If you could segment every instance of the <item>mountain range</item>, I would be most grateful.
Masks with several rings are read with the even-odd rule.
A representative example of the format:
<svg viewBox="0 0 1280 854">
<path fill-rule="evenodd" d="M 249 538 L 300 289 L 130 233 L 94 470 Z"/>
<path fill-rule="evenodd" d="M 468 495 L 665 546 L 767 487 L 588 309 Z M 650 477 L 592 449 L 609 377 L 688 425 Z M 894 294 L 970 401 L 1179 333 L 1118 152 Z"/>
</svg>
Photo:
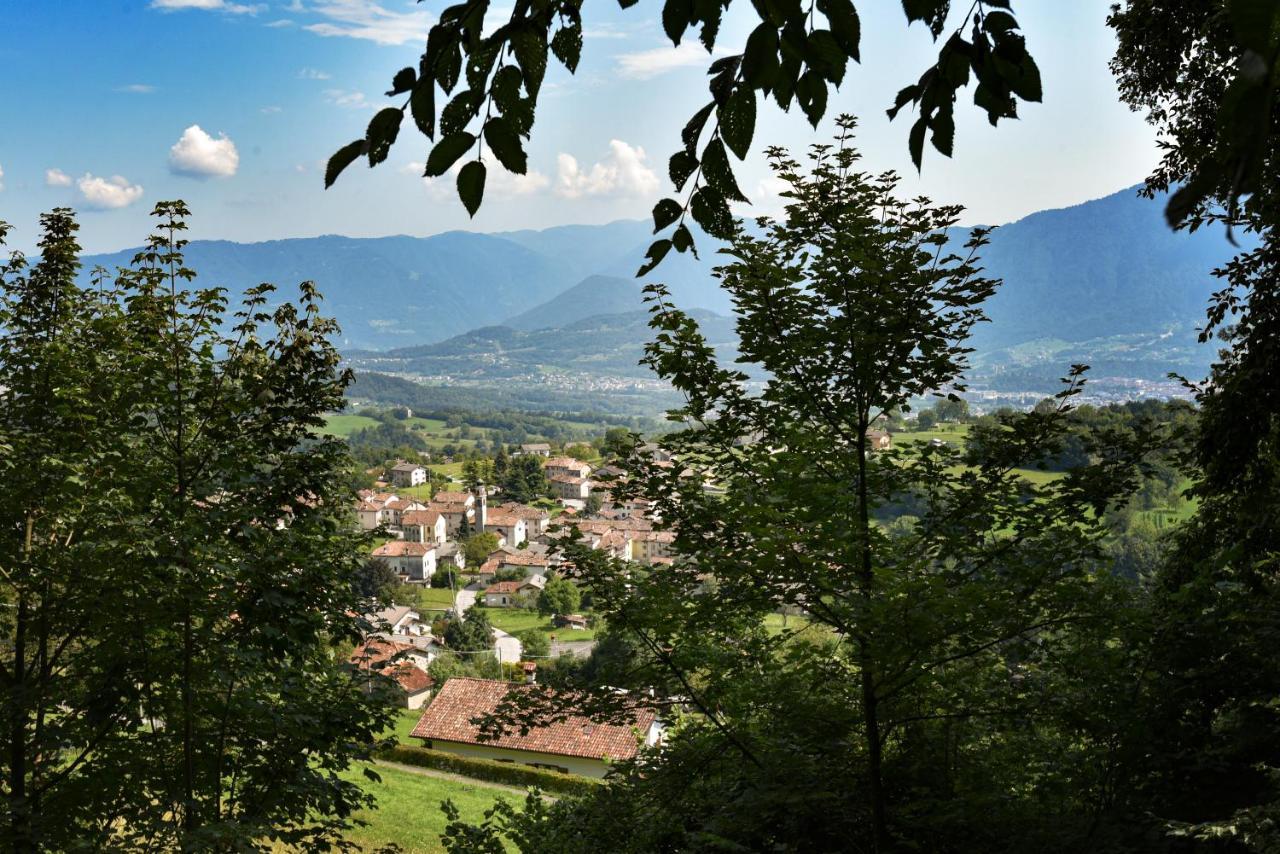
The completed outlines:
<svg viewBox="0 0 1280 854">
<path fill-rule="evenodd" d="M 343 345 L 355 361 L 405 373 L 479 376 L 487 364 L 493 377 L 524 372 L 537 365 L 631 376 L 646 335 L 640 280 L 633 277 L 651 237 L 648 222 L 620 221 L 598 226 L 570 226 L 489 234 L 449 232 L 427 237 L 356 238 L 327 236 L 242 244 L 225 241 L 192 241 L 187 248 L 187 264 L 200 272 L 199 282 L 227 286 L 232 292 L 269 280 L 286 296 L 299 280 L 315 280 L 343 330 Z M 1163 222 L 1162 202 L 1143 199 L 1132 188 L 1068 208 L 1038 212 L 995 230 L 981 254 L 986 273 L 1005 282 L 985 307 L 991 320 L 975 331 L 976 364 L 986 372 L 1022 378 L 1069 358 L 1085 361 L 1102 356 L 1109 370 L 1136 376 L 1161 376 L 1170 369 L 1197 373 L 1211 357 L 1211 348 L 1194 344 L 1194 333 L 1217 282 L 1209 273 L 1233 254 L 1220 232 L 1172 233 Z M 697 235 L 701 258 L 672 253 L 649 279 L 665 282 L 679 307 L 699 310 L 704 323 L 716 324 L 714 337 L 732 340 L 730 324 L 723 317 L 732 307 L 711 272 L 720 259 L 710 237 Z M 83 258 L 86 267 L 124 265 L 136 250 Z"/>
</svg>

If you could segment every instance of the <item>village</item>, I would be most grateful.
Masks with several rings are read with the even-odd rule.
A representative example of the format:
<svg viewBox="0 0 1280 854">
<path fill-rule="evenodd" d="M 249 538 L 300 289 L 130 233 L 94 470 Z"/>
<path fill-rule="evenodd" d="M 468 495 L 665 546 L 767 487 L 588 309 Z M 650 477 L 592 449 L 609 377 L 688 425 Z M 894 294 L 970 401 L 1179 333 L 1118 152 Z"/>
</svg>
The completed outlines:
<svg viewBox="0 0 1280 854">
<path fill-rule="evenodd" d="M 388 466 L 374 488 L 359 490 L 355 507 L 356 525 L 382 540 L 370 552 L 370 560 L 383 565 L 399 579 L 397 599 L 407 600 L 413 591 L 447 595 L 447 607 L 436 612 L 394 600 L 367 617 L 375 630 L 349 657 L 356 668 L 390 677 L 396 702 L 407 710 L 424 710 L 409 735 L 424 747 L 467 758 L 498 761 L 587 777 L 604 778 L 611 763 L 632 758 L 641 747 L 659 742 L 663 724 L 649 712 L 637 708 L 630 726 L 594 723 L 575 717 L 551 726 L 484 740 L 473 721 L 491 714 L 509 691 L 536 682 L 539 663 L 562 655 L 587 657 L 594 645 L 591 630 L 596 618 L 575 608 L 583 597 L 564 569 L 556 540 L 569 536 L 614 558 L 649 567 L 671 564 L 673 537 L 643 500 L 614 500 L 607 483 L 620 472 L 608 464 L 594 465 L 567 455 L 554 455 L 550 443 L 526 443 L 511 449 L 511 460 L 542 470 L 544 492 L 535 505 L 511 500 L 496 486 L 474 481 L 469 488 L 436 490 L 430 497 L 417 497 L 431 484 L 431 471 L 422 463 L 399 460 Z M 499 627 L 508 613 L 517 618 L 542 612 L 554 630 L 544 644 L 537 629 L 515 633 Z M 470 668 L 437 684 L 432 665 L 444 657 L 462 659 Z M 469 622 L 490 626 L 488 642 L 457 630 L 479 611 L 485 615 Z M 670 465 L 670 459 L 654 444 L 640 449 L 659 464 Z M 484 664 L 496 678 L 478 678 Z"/>
</svg>

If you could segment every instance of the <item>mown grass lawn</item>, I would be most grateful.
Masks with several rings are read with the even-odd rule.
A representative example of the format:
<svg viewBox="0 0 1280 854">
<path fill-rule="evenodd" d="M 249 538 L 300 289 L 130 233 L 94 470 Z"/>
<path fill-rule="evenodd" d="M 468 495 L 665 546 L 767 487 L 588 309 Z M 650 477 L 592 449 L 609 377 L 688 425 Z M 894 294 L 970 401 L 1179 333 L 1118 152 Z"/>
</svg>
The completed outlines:
<svg viewBox="0 0 1280 854">
<path fill-rule="evenodd" d="M 488 608 L 481 606 L 475 606 L 485 612 L 494 627 L 511 634 L 515 634 L 532 629 L 537 629 L 548 635 L 555 635 L 557 641 L 572 641 L 593 640 L 595 636 L 595 629 L 575 630 L 554 627 L 549 616 L 543 616 L 533 609 L 509 608 Z"/>
</svg>

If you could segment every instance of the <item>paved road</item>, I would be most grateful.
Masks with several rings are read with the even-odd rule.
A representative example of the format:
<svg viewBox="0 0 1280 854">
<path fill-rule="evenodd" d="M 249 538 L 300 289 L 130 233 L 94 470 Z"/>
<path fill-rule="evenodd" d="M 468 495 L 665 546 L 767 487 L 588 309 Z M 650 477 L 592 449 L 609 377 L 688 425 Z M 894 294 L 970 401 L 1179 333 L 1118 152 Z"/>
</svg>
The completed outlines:
<svg viewBox="0 0 1280 854">
<path fill-rule="evenodd" d="M 566 653 L 570 653 L 578 658 L 584 658 L 588 657 L 596 646 L 596 641 L 590 640 L 588 641 L 557 641 L 552 643 L 550 649 L 550 656 L 557 657 Z"/>
<path fill-rule="evenodd" d="M 499 660 L 504 663 L 515 663 L 521 661 L 522 651 L 522 644 L 518 639 L 499 629 L 494 628 L 493 632 Z M 465 612 L 475 604 L 477 593 L 481 588 L 477 583 L 473 583 L 457 591 L 454 606 L 455 612 L 465 621 Z"/>
</svg>

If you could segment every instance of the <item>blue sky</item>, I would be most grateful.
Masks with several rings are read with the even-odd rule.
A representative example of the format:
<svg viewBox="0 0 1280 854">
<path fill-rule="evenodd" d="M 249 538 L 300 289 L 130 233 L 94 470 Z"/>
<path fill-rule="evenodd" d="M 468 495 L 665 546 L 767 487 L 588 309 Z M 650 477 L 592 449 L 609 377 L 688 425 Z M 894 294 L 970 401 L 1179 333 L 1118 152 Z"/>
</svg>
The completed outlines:
<svg viewBox="0 0 1280 854">
<path fill-rule="evenodd" d="M 448 182 L 425 182 L 419 174 L 430 144 L 407 127 L 388 162 L 371 171 L 354 165 L 331 191 L 322 190 L 322 163 L 334 149 L 361 134 L 396 69 L 415 63 L 428 27 L 445 1 L 378 0 L 60 0 L 6 4 L 0 12 L 0 116 L 0 218 L 18 227 L 11 244 L 30 250 L 39 212 L 64 204 L 82 211 L 82 241 L 89 252 L 138 245 L 148 230 L 148 212 L 158 199 L 184 198 L 193 209 L 191 237 L 248 241 L 332 233 L 355 235 L 428 234 L 459 228 L 488 231 L 644 217 L 667 188 L 665 164 L 689 115 L 707 100 L 704 71 L 709 59 L 694 42 L 673 50 L 658 26 L 659 0 L 621 10 L 613 0 L 589 0 L 584 9 L 588 39 L 575 77 L 554 66 L 544 87 L 529 153 L 531 173 L 521 179 L 491 177 L 483 209 L 469 221 Z M 1014 4 L 1044 78 L 1045 104 L 1020 107 L 1023 118 L 992 130 L 962 91 L 954 161 L 927 151 L 923 174 L 917 176 L 906 153 L 907 114 L 890 124 L 883 112 L 898 89 L 915 79 L 937 50 L 921 24 L 908 28 L 897 1 L 862 0 L 863 59 L 830 101 L 828 116 L 851 111 L 862 119 L 859 140 L 868 168 L 899 170 L 906 190 L 968 207 L 968 222 L 1003 223 L 1040 209 L 1072 205 L 1137 183 L 1158 159 L 1152 132 L 1119 102 L 1106 65 L 1114 45 L 1104 22 L 1110 0 L 1023 0 Z M 769 143 L 800 149 L 831 131 L 827 121 L 815 135 L 798 111 L 785 115 L 770 104 L 763 109 L 740 185 L 766 212 L 776 202 L 760 152 Z M 746 0 L 739 0 L 721 32 L 720 43 L 736 53 L 751 28 L 753 14 Z M 505 14 L 504 0 L 494 0 L 491 16 Z"/>
</svg>

